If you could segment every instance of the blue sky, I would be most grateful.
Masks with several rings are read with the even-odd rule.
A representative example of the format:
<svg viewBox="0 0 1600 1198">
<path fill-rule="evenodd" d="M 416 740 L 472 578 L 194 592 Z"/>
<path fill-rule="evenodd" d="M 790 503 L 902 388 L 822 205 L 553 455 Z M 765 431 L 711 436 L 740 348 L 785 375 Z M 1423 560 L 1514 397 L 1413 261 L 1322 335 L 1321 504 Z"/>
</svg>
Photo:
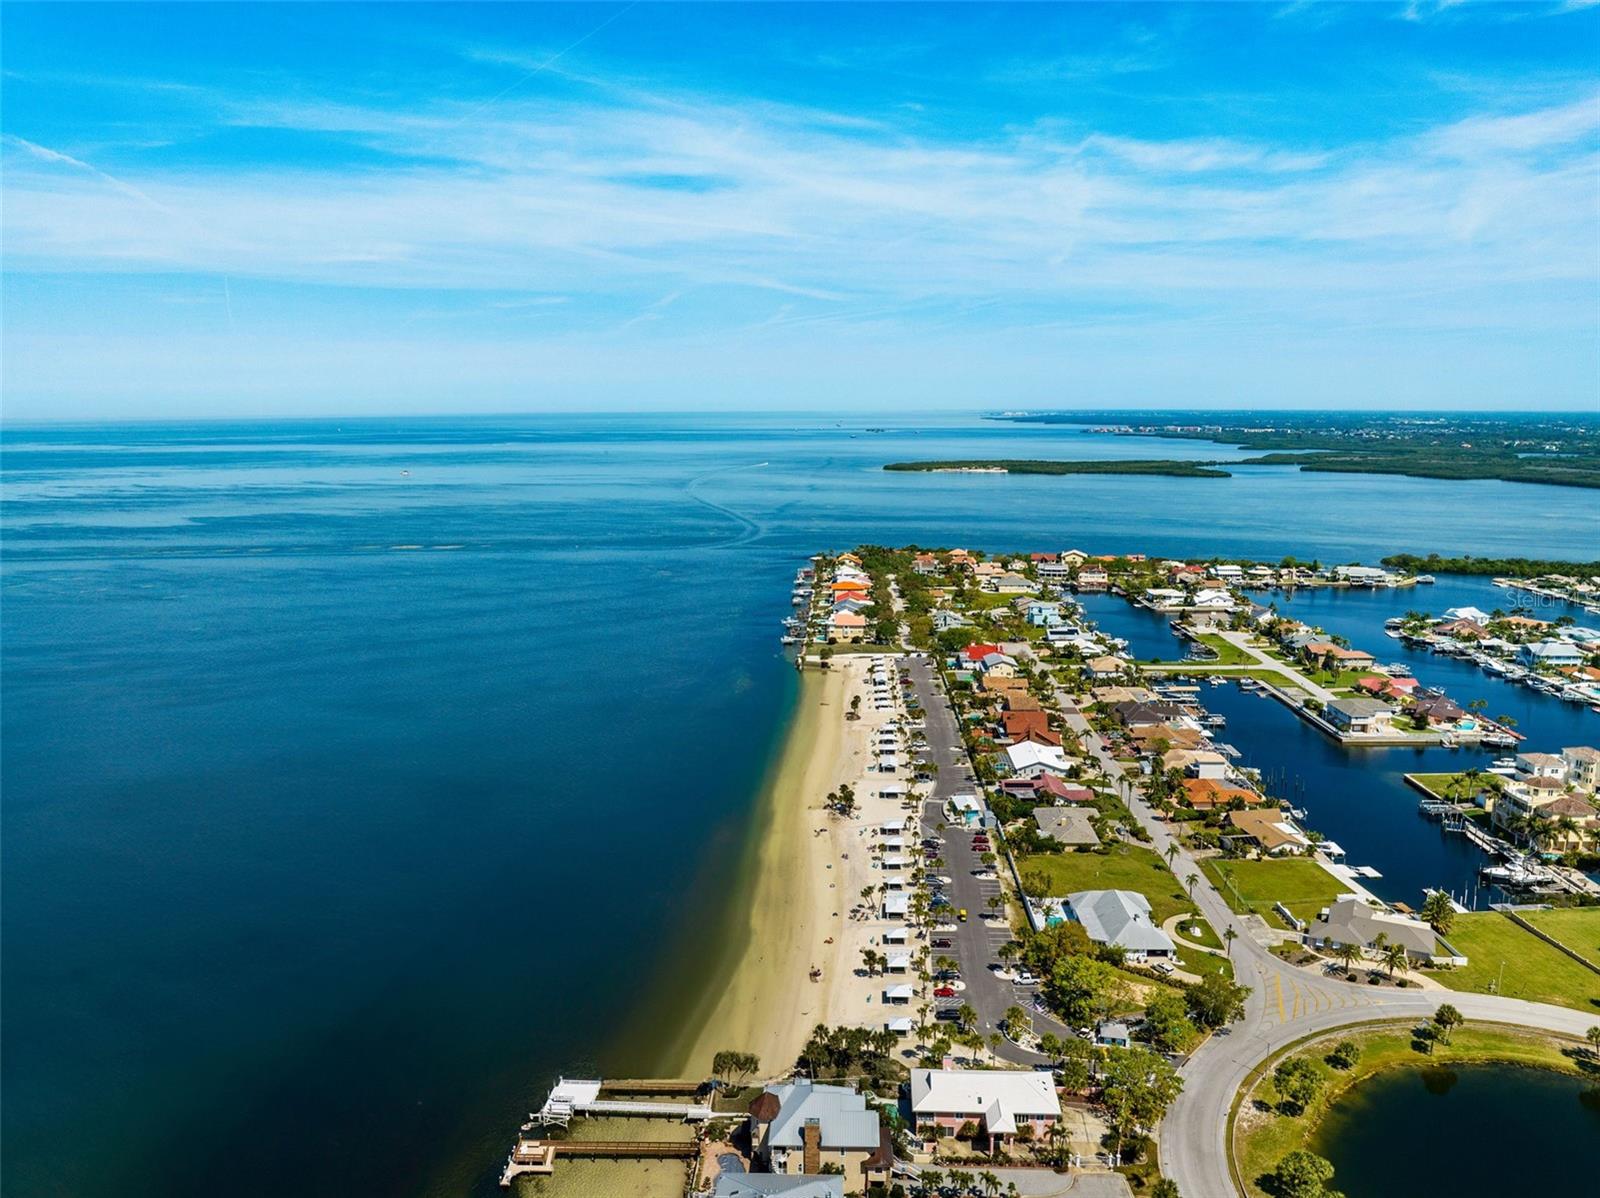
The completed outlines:
<svg viewBox="0 0 1600 1198">
<path fill-rule="evenodd" d="M 11 418 L 542 410 L 1130 406 L 1600 408 L 1600 5 L 1557 3 L 984 6 L 4 5 L 4 379 Z"/>
</svg>

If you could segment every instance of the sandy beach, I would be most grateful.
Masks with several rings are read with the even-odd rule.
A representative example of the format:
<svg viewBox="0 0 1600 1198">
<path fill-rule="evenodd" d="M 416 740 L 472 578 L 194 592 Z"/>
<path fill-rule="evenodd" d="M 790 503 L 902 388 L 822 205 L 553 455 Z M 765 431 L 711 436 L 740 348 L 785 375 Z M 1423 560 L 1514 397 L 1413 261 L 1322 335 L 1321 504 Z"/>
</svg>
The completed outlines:
<svg viewBox="0 0 1600 1198">
<path fill-rule="evenodd" d="M 890 874 L 879 868 L 873 853 L 881 824 L 908 817 L 899 798 L 879 796 L 882 788 L 910 783 L 905 769 L 889 774 L 875 769 L 873 746 L 885 723 L 903 716 L 896 698 L 894 710 L 877 711 L 870 695 L 868 657 L 836 657 L 829 671 L 806 671 L 793 723 L 762 798 L 762 820 L 753 849 L 748 897 L 730 895 L 730 901 L 749 901 L 742 945 L 727 975 L 704 979 L 710 998 L 682 1033 L 671 1062 L 673 1073 L 705 1077 L 714 1054 L 723 1048 L 750 1051 L 760 1056 L 763 1074 L 778 1074 L 791 1066 L 817 1023 L 879 1026 L 894 1015 L 916 1015 L 916 1007 L 884 1008 L 881 991 L 887 983 L 916 982 L 915 975 L 865 977 L 860 951 L 868 946 L 884 952 L 880 934 L 897 921 L 850 918 L 864 886 L 881 884 Z M 825 795 L 847 782 L 854 788 L 861 809 L 854 818 L 840 818 L 825 810 Z M 862 696 L 860 720 L 846 719 L 852 697 Z M 823 971 L 819 982 L 809 979 L 813 966 Z M 899 951 L 915 953 L 916 943 Z"/>
</svg>

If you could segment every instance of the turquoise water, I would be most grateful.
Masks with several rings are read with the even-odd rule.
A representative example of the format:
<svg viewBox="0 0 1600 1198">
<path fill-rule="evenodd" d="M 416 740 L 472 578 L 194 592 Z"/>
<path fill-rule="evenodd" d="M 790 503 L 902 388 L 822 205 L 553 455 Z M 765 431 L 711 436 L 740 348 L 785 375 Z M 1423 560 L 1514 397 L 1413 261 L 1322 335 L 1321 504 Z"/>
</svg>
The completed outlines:
<svg viewBox="0 0 1600 1198">
<path fill-rule="evenodd" d="M 1434 1193 L 1460 1198 L 1503 1198 L 1506 1194 L 1559 1195 L 1593 1192 L 1591 1163 L 1600 1146 L 1600 1081 L 1540 1070 L 1487 1064 L 1451 1067 L 1394 1069 L 1360 1083 L 1340 1098 L 1319 1127 L 1311 1149 L 1335 1164 L 1333 1187 L 1351 1198 L 1408 1198 Z"/>
<path fill-rule="evenodd" d="M 613 1028 L 654 997 L 649 983 L 706 917 L 734 866 L 757 782 L 793 697 L 776 638 L 793 570 L 808 553 L 868 541 L 1357 559 L 1399 549 L 1585 556 L 1600 539 L 1600 518 L 1588 494 L 1506 484 L 1304 475 L 1276 468 L 1229 480 L 888 475 L 881 462 L 921 456 L 1227 456 L 1212 445 L 1158 444 L 963 418 L 774 417 L 285 422 L 6 430 L 0 603 L 4 1113 L 6 1189 L 15 1194 L 452 1194 L 489 1189 L 512 1132 L 554 1069 L 629 1068 L 606 1055 Z M 1402 544 L 1373 511 L 1405 511 Z"/>
</svg>

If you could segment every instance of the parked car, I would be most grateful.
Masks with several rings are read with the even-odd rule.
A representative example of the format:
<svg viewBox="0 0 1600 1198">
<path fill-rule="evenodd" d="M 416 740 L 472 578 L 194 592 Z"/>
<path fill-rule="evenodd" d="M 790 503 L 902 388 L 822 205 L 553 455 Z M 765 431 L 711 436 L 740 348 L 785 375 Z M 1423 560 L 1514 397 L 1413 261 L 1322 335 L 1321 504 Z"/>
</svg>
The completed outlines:
<svg viewBox="0 0 1600 1198">
<path fill-rule="evenodd" d="M 1030 971 L 1022 970 L 1016 974 L 1016 981 L 1022 985 L 1029 986 L 1037 984 L 1037 978 Z"/>
<path fill-rule="evenodd" d="M 936 1011 L 935 1017 L 937 1020 L 956 1021 L 960 1019 L 960 1012 L 958 1007 L 946 1007 Z"/>
<path fill-rule="evenodd" d="M 968 911 L 965 907 L 958 910 L 958 921 L 965 923 L 968 919 Z"/>
<path fill-rule="evenodd" d="M 947 986 L 940 986 L 933 991 L 936 998 L 955 998 L 957 993 L 953 987 Z"/>
<path fill-rule="evenodd" d="M 953 943 L 951 939 L 947 938 L 936 938 L 931 941 L 931 947 L 947 949 L 952 947 Z"/>
</svg>

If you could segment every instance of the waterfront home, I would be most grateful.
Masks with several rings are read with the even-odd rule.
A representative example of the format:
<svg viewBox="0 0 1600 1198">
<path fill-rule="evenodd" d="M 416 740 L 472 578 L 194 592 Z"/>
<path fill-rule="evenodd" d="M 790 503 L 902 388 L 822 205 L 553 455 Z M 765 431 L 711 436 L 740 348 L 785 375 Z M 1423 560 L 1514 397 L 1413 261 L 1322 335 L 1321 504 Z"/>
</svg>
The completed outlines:
<svg viewBox="0 0 1600 1198">
<path fill-rule="evenodd" d="M 1058 803 L 1087 802 L 1094 800 L 1094 792 L 1084 787 L 1070 785 L 1054 774 L 1042 771 L 1030 777 L 1019 776 L 1005 779 L 998 784 L 998 790 L 1012 798 L 1024 798 L 1047 799 Z"/>
<path fill-rule="evenodd" d="M 1080 567 L 1089 559 L 1089 555 L 1084 551 L 1077 549 L 1070 549 L 1059 554 L 1059 560 L 1063 564 L 1075 567 Z"/>
<path fill-rule="evenodd" d="M 1164 723 L 1135 726 L 1128 731 L 1128 738 L 1141 753 L 1162 752 L 1172 749 L 1198 749 L 1206 742 L 1203 731 L 1185 726 Z"/>
<path fill-rule="evenodd" d="M 1430 926 L 1420 920 L 1370 906 L 1360 895 L 1348 894 L 1340 897 L 1312 923 L 1305 937 L 1311 944 L 1330 949 L 1345 945 L 1369 952 L 1376 950 L 1381 934 L 1385 944 L 1399 944 L 1413 960 L 1466 965 L 1466 960 L 1440 941 Z"/>
<path fill-rule="evenodd" d="M 867 619 L 858 613 L 846 611 L 833 614 L 828 621 L 828 638 L 838 642 L 859 642 L 865 638 L 867 629 Z"/>
<path fill-rule="evenodd" d="M 1329 723 L 1340 732 L 1351 734 L 1370 734 L 1383 732 L 1390 727 L 1395 710 L 1392 706 L 1377 699 L 1361 697 L 1334 700 L 1326 705 L 1324 714 Z"/>
<path fill-rule="evenodd" d="M 1264 797 L 1249 789 L 1227 785 L 1215 779 L 1207 778 L 1186 778 L 1182 781 L 1183 797 L 1190 807 L 1198 811 L 1209 811 L 1228 808 L 1238 801 L 1248 805 L 1256 805 L 1267 801 Z"/>
<path fill-rule="evenodd" d="M 1070 581 L 1074 567 L 1071 563 L 1059 561 L 1039 563 L 1035 569 L 1040 581 L 1060 585 Z"/>
<path fill-rule="evenodd" d="M 893 1161 L 887 1130 L 882 1127 L 877 1111 L 868 1108 L 864 1097 L 851 1086 L 821 1084 L 803 1078 L 765 1088 L 749 1105 L 749 1127 L 753 1158 L 774 1174 L 816 1176 L 826 1170 L 839 1173 L 854 1190 L 886 1177 Z"/>
<path fill-rule="evenodd" d="M 953 1134 L 971 1122 L 992 1149 L 1011 1141 L 1025 1125 L 1034 1140 L 1042 1140 L 1053 1126 L 1061 1122 L 1061 1107 L 1051 1073 L 1033 1070 L 963 1070 L 918 1068 L 911 1070 L 910 1105 L 914 1127 L 924 1135 L 939 1132 Z"/>
<path fill-rule="evenodd" d="M 1519 753 L 1515 759 L 1515 766 L 1518 777 L 1545 777 L 1564 782 L 1567 776 L 1567 761 L 1561 756 L 1540 752 Z"/>
<path fill-rule="evenodd" d="M 1537 809 L 1535 815 L 1544 824 L 1535 834 L 1535 839 L 1545 851 L 1561 853 L 1580 849 L 1593 838 L 1600 821 L 1600 813 L 1588 799 L 1574 793 L 1564 793 Z"/>
<path fill-rule="evenodd" d="M 1094 828 L 1092 813 L 1081 808 L 1063 807 L 1040 807 L 1033 810 L 1032 815 L 1041 834 L 1049 837 L 1068 847 L 1093 846 L 1101 843 Z"/>
<path fill-rule="evenodd" d="M 1473 606 L 1461 606 L 1446 609 L 1442 615 L 1445 620 L 1466 620 L 1485 627 L 1491 618 L 1491 614 Z"/>
<path fill-rule="evenodd" d="M 1307 657 L 1322 668 L 1334 671 L 1371 669 L 1375 664 L 1375 660 L 1371 654 L 1364 651 L 1323 642 L 1314 642 L 1307 645 L 1304 651 Z"/>
<path fill-rule="evenodd" d="M 1182 607 L 1186 598 L 1186 591 L 1169 588 L 1150 588 L 1144 592 L 1143 598 L 1146 604 L 1157 611 L 1172 611 Z"/>
<path fill-rule="evenodd" d="M 1303 854 L 1310 846 L 1310 841 L 1287 817 L 1277 810 L 1229 811 L 1226 817 L 1227 827 L 1220 836 L 1224 845 L 1234 849 L 1254 848 L 1266 856 L 1285 856 Z"/>
<path fill-rule="evenodd" d="M 1411 716 L 1426 723 L 1431 728 L 1449 728 L 1458 726 L 1468 718 L 1468 713 L 1456 703 L 1444 695 L 1419 698 L 1412 702 L 1406 710 Z"/>
<path fill-rule="evenodd" d="M 826 1175 L 814 1176 L 724 1172 L 718 1175 L 711 1193 L 711 1198 L 845 1198 L 845 1178 L 840 1175 Z"/>
<path fill-rule="evenodd" d="M 1174 943 L 1152 920 L 1150 901 L 1139 892 L 1124 890 L 1089 890 L 1070 894 L 1059 900 L 1046 899 L 1059 913 L 1059 919 L 1045 918 L 1048 924 L 1068 919 L 1079 922 L 1094 943 L 1123 948 L 1129 961 L 1162 960 L 1174 959 L 1177 955 Z"/>
<path fill-rule="evenodd" d="M 1189 601 L 1187 606 L 1191 613 L 1208 611 L 1221 612 L 1231 612 L 1235 607 L 1234 599 L 1227 590 L 1212 588 L 1205 588 L 1197 591 Z"/>
<path fill-rule="evenodd" d="M 1126 672 L 1128 665 L 1123 659 L 1113 656 L 1101 656 L 1089 660 L 1086 664 L 1087 671 L 1092 679 L 1099 681 L 1117 677 Z"/>
<path fill-rule="evenodd" d="M 1432 630 L 1433 634 L 1461 640 L 1483 640 L 1489 635 L 1486 627 L 1475 621 L 1464 618 L 1460 618 L 1435 625 Z"/>
<path fill-rule="evenodd" d="M 1219 752 L 1209 749 L 1172 749 L 1161 755 L 1162 770 L 1175 770 L 1187 777 L 1218 780 L 1226 778 L 1228 770 L 1227 759 Z"/>
<path fill-rule="evenodd" d="M 1021 711 L 1042 710 L 1042 706 L 1039 700 L 1024 689 L 1018 689 L 1002 693 L 1002 703 L 1007 710 L 1014 711 Z"/>
<path fill-rule="evenodd" d="M 1007 572 L 999 575 L 992 580 L 988 588 L 997 594 L 1023 594 L 1035 592 L 1039 589 L 1038 585 L 1019 574 Z"/>
<path fill-rule="evenodd" d="M 1593 794 L 1600 790 L 1600 749 L 1586 746 L 1562 748 L 1562 756 L 1567 766 L 1567 779 L 1573 786 Z"/>
<path fill-rule="evenodd" d="M 1547 640 L 1521 645 L 1519 652 L 1519 662 L 1530 669 L 1555 668 L 1581 665 L 1583 660 L 1583 653 L 1577 646 L 1565 641 Z"/>
<path fill-rule="evenodd" d="M 1185 711 L 1181 706 L 1167 702 L 1133 698 L 1117 700 L 1108 698 L 1102 701 L 1108 713 L 1126 728 L 1145 726 L 1165 725 L 1183 716 Z M 1097 689 L 1093 695 L 1098 699 L 1102 692 Z M 1108 695 L 1112 688 L 1107 688 Z"/>
<path fill-rule="evenodd" d="M 1031 626 L 1047 628 L 1062 623 L 1061 603 L 1044 600 L 1033 599 L 1026 602 L 1025 613 L 1026 622 Z"/>
<path fill-rule="evenodd" d="M 978 562 L 972 566 L 972 572 L 981 582 L 991 580 L 998 577 L 1006 572 L 1001 565 L 991 562 Z"/>
<path fill-rule="evenodd" d="M 1065 776 L 1071 765 L 1059 746 L 1040 744 L 1030 740 L 1006 746 L 1005 752 L 1006 760 L 1012 774 L 1022 776 L 1033 775 L 1041 770 Z"/>
<path fill-rule="evenodd" d="M 933 554 L 927 553 L 919 553 L 914 556 L 912 568 L 915 573 L 925 576 L 937 574 L 940 570 L 939 562 Z"/>
<path fill-rule="evenodd" d="M 1211 576 L 1226 583 L 1235 584 L 1241 582 L 1244 576 L 1244 571 L 1242 567 L 1232 564 L 1223 563 L 1211 566 L 1209 571 Z"/>
<path fill-rule="evenodd" d="M 1109 584 L 1109 575 L 1103 568 L 1096 566 L 1085 566 L 1080 568 L 1075 580 L 1075 588 L 1080 591 L 1104 591 Z"/>
<path fill-rule="evenodd" d="M 1332 573 L 1335 578 L 1356 585 L 1377 586 L 1388 582 L 1392 577 L 1388 571 L 1378 567 L 1370 567 L 1355 565 L 1340 565 L 1333 567 Z"/>
</svg>

